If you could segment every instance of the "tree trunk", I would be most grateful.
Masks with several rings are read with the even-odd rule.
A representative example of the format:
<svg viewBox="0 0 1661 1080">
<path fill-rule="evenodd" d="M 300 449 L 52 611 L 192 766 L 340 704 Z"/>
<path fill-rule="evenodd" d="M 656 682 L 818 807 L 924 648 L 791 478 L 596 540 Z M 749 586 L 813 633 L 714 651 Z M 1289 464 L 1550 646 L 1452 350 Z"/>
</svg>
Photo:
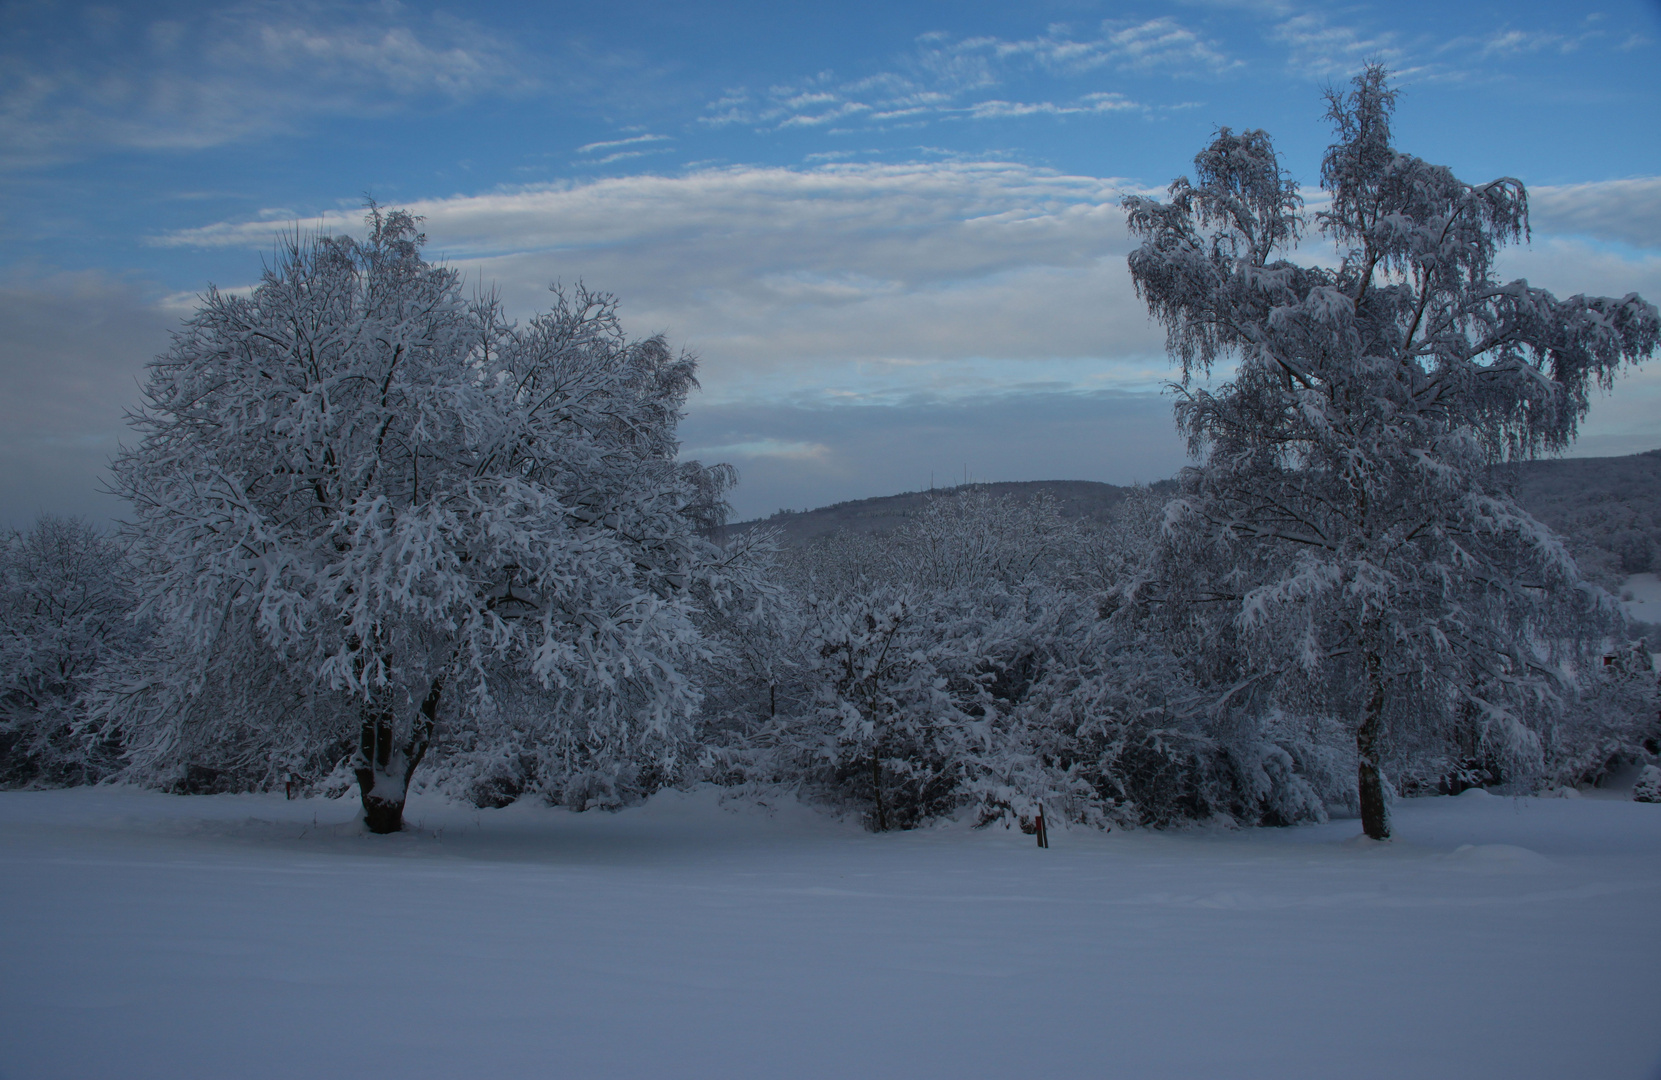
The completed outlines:
<svg viewBox="0 0 1661 1080">
<path fill-rule="evenodd" d="M 888 828 L 883 795 L 881 760 L 880 756 L 873 751 L 871 770 L 875 801 L 875 821 L 876 831 L 884 831 Z"/>
<path fill-rule="evenodd" d="M 1368 692 L 1364 715 L 1357 735 L 1359 800 L 1364 834 L 1375 840 L 1385 840 L 1391 836 L 1391 823 L 1384 787 L 1384 777 L 1379 764 L 1384 702 L 1384 688 L 1381 672 L 1381 659 L 1377 653 L 1369 651 L 1366 657 Z"/>
<path fill-rule="evenodd" d="M 360 746 L 354 762 L 354 772 L 359 785 L 365 823 L 370 832 L 383 835 L 401 831 L 410 780 L 428 748 L 436 722 L 436 711 L 443 687 L 442 677 L 435 679 L 423 701 L 408 742 L 402 748 L 396 745 L 394 718 L 390 705 L 380 702 L 365 705 L 360 732 Z"/>
</svg>

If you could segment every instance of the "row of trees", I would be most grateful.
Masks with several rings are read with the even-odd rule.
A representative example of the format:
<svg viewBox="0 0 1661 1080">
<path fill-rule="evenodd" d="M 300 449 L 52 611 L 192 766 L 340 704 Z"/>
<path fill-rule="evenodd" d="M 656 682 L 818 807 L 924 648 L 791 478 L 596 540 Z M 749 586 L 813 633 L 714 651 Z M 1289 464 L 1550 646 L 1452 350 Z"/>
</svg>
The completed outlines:
<svg viewBox="0 0 1661 1080">
<path fill-rule="evenodd" d="M 969 489 L 939 495 L 892 537 L 849 537 L 783 550 L 755 534 L 722 547 L 730 601 L 693 613 L 700 655 L 688 680 L 697 708 L 650 740 L 630 744 L 626 727 L 607 732 L 599 715 L 552 717 L 543 683 L 497 670 L 488 707 L 469 695 L 435 711 L 426 762 L 407 761 L 403 775 L 485 806 L 536 796 L 576 808 L 623 805 L 664 784 L 706 779 L 767 797 L 788 791 L 864 817 L 874 829 L 903 828 L 967 809 L 979 824 L 1030 819 L 1041 804 L 1055 817 L 1096 825 L 1156 825 L 1222 816 L 1246 824 L 1292 824 L 1359 809 L 1354 722 L 1341 714 L 1280 700 L 1263 705 L 1226 605 L 1174 618 L 1171 604 L 1145 602 L 1150 587 L 1179 554 L 1160 534 L 1168 494 L 1142 489 L 1101 525 L 1061 519 L 1054 506 Z M 87 527 L 48 519 L 4 549 L 3 580 L 38 585 L 5 593 L 6 639 L 37 642 L 30 656 L 6 658 L 32 692 L 6 698 L 13 736 L 10 783 L 71 783 L 122 775 L 184 791 L 270 788 L 293 776 L 304 786 L 339 791 L 364 764 L 362 699 L 335 691 L 331 720 L 324 690 L 272 682 L 282 674 L 267 662 L 247 669 L 266 685 L 241 689 L 258 724 L 222 707 L 237 673 L 198 691 L 209 697 L 183 718 L 118 712 L 134 671 L 157 672 L 156 641 L 130 620 L 135 598 L 118 547 Z M 1613 764 L 1658 748 L 1647 653 L 1638 649 L 1614 666 L 1560 667 L 1550 695 L 1506 726 L 1468 711 L 1445 723 L 1428 710 L 1390 732 L 1379 765 L 1402 791 L 1423 792 L 1505 782 L 1518 787 L 1592 779 Z M 1572 642 L 1610 629 L 1594 604 L 1564 628 Z M 161 753 L 154 740 L 168 730 L 181 740 Z M 41 604 L 56 595 L 83 598 L 75 607 Z M 306 707 L 295 717 L 274 715 L 285 702 Z M 127 728 L 113 727 L 104 714 L 128 716 Z"/>
<path fill-rule="evenodd" d="M 1202 465 L 1185 473 L 1174 501 L 1141 492 L 1102 528 L 972 490 L 938 498 L 896 535 L 784 549 L 760 532 L 719 540 L 731 470 L 678 461 L 675 429 L 695 368 L 658 338 L 627 340 L 609 298 L 577 289 L 525 324 L 509 323 L 493 296 L 464 296 L 459 274 L 424 261 L 415 219 L 370 207 L 367 239 L 293 237 L 249 297 L 213 292 L 150 370 L 135 445 L 115 462 L 116 485 L 134 511 L 117 539 L 51 521 L 4 547 L 4 719 L 11 781 L 61 782 L 115 774 L 161 783 L 271 786 L 284 776 L 355 781 L 372 831 L 395 831 L 416 776 L 487 804 L 535 794 L 576 807 L 617 804 L 683 778 L 802 789 L 893 829 L 972 806 L 982 822 L 1027 816 L 1041 803 L 1078 821 L 1156 823 L 1221 814 L 1257 824 L 1320 819 L 1335 805 L 1359 809 L 1368 835 L 1387 837 L 1389 776 L 1400 786 L 1580 778 L 1639 750 L 1654 717 L 1637 681 L 1605 677 L 1596 655 L 1625 629 L 1609 597 L 1581 581 L 1558 540 L 1514 504 L 1491 467 L 1568 444 L 1594 387 L 1657 348 L 1661 319 L 1640 299 L 1569 298 L 1490 278 L 1498 246 L 1527 234 L 1526 193 L 1513 179 L 1473 186 L 1391 147 L 1387 75 L 1374 67 L 1328 101 L 1338 138 L 1322 163 L 1328 202 L 1313 223 L 1339 246 L 1337 265 L 1300 266 L 1287 256 L 1308 227 L 1297 190 L 1264 133 L 1221 131 L 1166 200 L 1128 199 L 1130 227 L 1145 238 L 1130 267 L 1180 366 L 1178 421 Z"/>
</svg>

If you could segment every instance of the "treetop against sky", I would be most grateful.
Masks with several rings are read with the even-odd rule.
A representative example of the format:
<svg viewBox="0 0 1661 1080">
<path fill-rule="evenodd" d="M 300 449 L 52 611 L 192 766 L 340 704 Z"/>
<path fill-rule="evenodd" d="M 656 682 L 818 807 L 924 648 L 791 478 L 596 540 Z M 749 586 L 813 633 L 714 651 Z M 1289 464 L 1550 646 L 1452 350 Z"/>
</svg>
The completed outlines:
<svg viewBox="0 0 1661 1080">
<path fill-rule="evenodd" d="M 739 465 L 738 511 L 745 515 L 919 487 L 930 477 L 1153 479 L 1185 460 L 1160 387 L 1169 374 L 1160 335 L 1131 290 L 1121 196 L 1161 191 L 1221 126 L 1267 129 L 1312 202 L 1328 131 L 1319 92 L 1376 58 L 1398 72 L 1397 145 L 1474 182 L 1514 175 L 1530 188 L 1534 237 L 1503 255 L 1497 272 L 1557 291 L 1661 296 L 1661 5 L 1654 4 L 1218 2 L 1173 4 L 560 4 L 276 3 L 8 4 L 0 21 L 0 506 L 11 524 L 46 510 L 115 516 L 120 505 L 98 491 L 143 366 L 206 285 L 249 287 L 283 228 L 359 230 L 363 195 L 425 215 L 430 248 L 520 314 L 538 310 L 555 279 L 615 292 L 631 334 L 662 332 L 701 355 L 703 385 L 681 430 L 687 451 Z M 1661 372 L 1630 373 L 1594 410 L 1577 452 L 1626 453 L 1661 445 Z M 1326 256 L 1316 236 L 1301 257 Z"/>
</svg>

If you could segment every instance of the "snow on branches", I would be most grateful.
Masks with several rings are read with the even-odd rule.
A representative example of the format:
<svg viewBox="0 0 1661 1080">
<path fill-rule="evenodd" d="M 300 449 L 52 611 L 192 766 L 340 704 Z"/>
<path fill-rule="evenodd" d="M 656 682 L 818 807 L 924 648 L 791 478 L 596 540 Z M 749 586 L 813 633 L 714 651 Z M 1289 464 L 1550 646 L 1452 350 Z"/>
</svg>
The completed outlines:
<svg viewBox="0 0 1661 1080">
<path fill-rule="evenodd" d="M 367 238 L 293 236 L 250 296 L 209 291 L 170 349 L 151 364 L 144 409 L 132 419 L 142 441 L 116 461 L 117 486 L 135 506 L 128 534 L 139 562 L 142 606 L 159 620 L 168 647 L 106 702 L 105 714 L 147 717 L 133 745 L 140 763 L 173 762 L 196 730 L 235 722 L 277 733 L 299 712 L 310 717 L 269 753 L 306 753 L 318 746 L 355 745 L 354 765 L 371 829 L 398 829 L 407 785 L 440 726 L 487 717 L 539 733 L 581 731 L 580 744 L 625 756 L 648 744 L 666 752 L 682 741 L 698 695 L 685 670 L 703 652 L 692 618 L 694 588 L 708 588 L 716 551 L 700 530 L 719 521 L 730 471 L 676 462 L 675 426 L 695 375 L 691 358 L 672 354 L 661 338 L 626 340 L 610 296 L 556 290 L 552 309 L 519 326 L 506 322 L 493 296 L 463 297 L 459 273 L 424 261 L 415 218 L 370 207 Z M 229 718 L 209 686 L 269 677 L 300 700 L 249 694 L 238 703 L 263 719 Z M 527 705 L 508 722 L 499 714 L 514 702 Z"/>
<path fill-rule="evenodd" d="M 1338 138 L 1323 160 L 1322 183 L 1332 198 L 1315 223 L 1340 249 L 1337 268 L 1293 264 L 1288 251 L 1307 226 L 1296 191 L 1265 133 L 1223 131 L 1196 160 L 1196 179 L 1174 182 L 1169 201 L 1126 199 L 1130 227 L 1145 239 L 1128 260 L 1136 288 L 1168 330 L 1169 349 L 1181 370 L 1177 423 L 1205 464 L 1189 473 L 1168 520 L 1168 559 L 1152 598 L 1233 626 L 1230 635 L 1200 634 L 1198 640 L 1234 642 L 1233 677 L 1261 701 L 1313 713 L 1354 717 L 1364 829 L 1375 838 L 1389 835 L 1382 766 L 1387 731 L 1403 740 L 1473 728 L 1481 745 L 1519 771 L 1538 761 L 1542 729 L 1615 616 L 1584 588 L 1558 542 L 1491 480 L 1491 464 L 1567 446 L 1586 411 L 1590 389 L 1655 352 L 1661 335 L 1656 309 L 1638 297 L 1558 299 L 1522 281 L 1500 284 L 1490 274 L 1498 247 L 1527 236 L 1527 192 L 1513 178 L 1473 185 L 1393 147 L 1389 131 L 1394 98 L 1384 69 L 1372 66 L 1327 101 Z M 1225 358 L 1236 364 L 1227 381 L 1211 390 L 1196 383 Z"/>
</svg>

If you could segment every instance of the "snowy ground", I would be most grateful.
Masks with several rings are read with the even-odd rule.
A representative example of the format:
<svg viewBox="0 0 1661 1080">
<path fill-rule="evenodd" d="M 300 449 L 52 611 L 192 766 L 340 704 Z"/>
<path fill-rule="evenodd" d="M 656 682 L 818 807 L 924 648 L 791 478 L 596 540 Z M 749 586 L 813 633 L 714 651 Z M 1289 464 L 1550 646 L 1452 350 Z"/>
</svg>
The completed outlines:
<svg viewBox="0 0 1661 1080">
<path fill-rule="evenodd" d="M 1121 834 L 1058 831 L 1048 852 L 1018 833 L 950 828 L 879 836 L 790 807 L 773 816 L 720 809 L 712 793 L 670 794 L 618 815 L 413 804 L 420 831 L 383 839 L 361 834 L 351 804 L 266 797 L 174 797 L 122 789 L 0 794 L 0 1075 L 6 1078 L 419 1077 L 1266 1077 L 1655 1078 L 1661 1060 L 1661 807 L 1606 797 L 1513 800 L 1477 794 L 1399 804 L 1397 842 L 1358 843 L 1353 820 L 1310 829 Z"/>
<path fill-rule="evenodd" d="M 1643 622 L 1661 625 L 1661 577 L 1653 573 L 1634 574 L 1626 578 L 1618 594 L 1629 617 Z"/>
</svg>

